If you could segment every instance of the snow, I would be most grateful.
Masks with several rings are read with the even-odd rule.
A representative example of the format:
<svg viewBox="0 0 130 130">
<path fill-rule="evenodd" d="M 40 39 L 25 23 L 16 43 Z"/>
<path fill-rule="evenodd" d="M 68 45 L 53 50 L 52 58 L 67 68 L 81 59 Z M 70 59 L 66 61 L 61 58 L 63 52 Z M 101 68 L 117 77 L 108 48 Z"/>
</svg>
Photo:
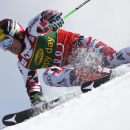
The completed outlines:
<svg viewBox="0 0 130 130">
<path fill-rule="evenodd" d="M 129 85 L 130 73 L 128 68 L 128 73 L 116 78 L 96 89 L 90 92 L 81 95 L 66 103 L 40 115 L 15 126 L 4 128 L 4 130 L 33 130 L 37 129 L 42 130 L 53 130 L 51 129 L 60 130 L 73 130 L 83 129 L 88 130 L 130 130 L 130 111 L 129 113 L 130 105 L 130 91 Z M 129 9 L 130 1 L 128 0 L 111 0 L 107 1 L 101 0 L 92 0 L 84 6 L 66 19 L 65 20 L 65 25 L 61 28 L 70 31 L 79 33 L 82 35 L 88 35 L 92 36 L 101 40 L 118 51 L 122 48 L 130 46 L 130 7 Z M 1 60 L 0 69 L 1 88 L 0 95 L 0 121 L 4 115 L 24 110 L 30 108 L 30 102 L 28 96 L 27 96 L 22 77 L 17 67 L 17 56 L 12 55 L 8 52 L 1 51 L 0 60 Z M 72 10 L 79 5 L 85 1 L 83 0 L 67 0 L 63 1 L 59 0 L 50 0 L 48 4 L 48 0 L 39 0 L 35 1 L 25 0 L 20 1 L 16 0 L 6 1 L 2 0 L 1 4 L 6 6 L 1 6 L 1 12 L 0 19 L 8 18 L 12 18 L 18 21 L 25 29 L 30 19 L 31 19 L 38 14 L 44 10 L 49 9 L 55 9 L 63 13 L 63 17 Z M 69 88 L 51 88 L 48 86 L 46 86 L 42 80 L 42 74 L 44 70 L 38 70 L 39 76 L 40 81 L 42 85 L 44 94 L 46 98 L 50 100 L 57 97 L 64 92 L 70 90 L 76 90 L 80 91 L 79 87 Z M 122 65 L 120 69 L 127 71 L 127 67 Z M 0 128 L 4 127 L 1 120 L 0 122 Z"/>
<path fill-rule="evenodd" d="M 101 130 L 129 130 L 130 128 L 130 110 L 129 112 L 130 106 L 130 91 L 129 82 L 130 72 L 120 77 L 118 77 L 103 85 L 102 85 L 98 88 L 97 88 L 90 92 L 83 94 L 82 94 L 75 98 L 62 105 L 59 106 L 52 110 L 46 112 L 28 120 L 23 123 L 19 124 L 15 126 L 11 126 L 4 129 L 2 130 L 36 130 L 34 129 L 43 130 L 41 129 L 48 130 L 53 130 L 51 129 L 58 130 L 77 130 L 81 129 L 96 130 L 94 129 Z"/>
</svg>

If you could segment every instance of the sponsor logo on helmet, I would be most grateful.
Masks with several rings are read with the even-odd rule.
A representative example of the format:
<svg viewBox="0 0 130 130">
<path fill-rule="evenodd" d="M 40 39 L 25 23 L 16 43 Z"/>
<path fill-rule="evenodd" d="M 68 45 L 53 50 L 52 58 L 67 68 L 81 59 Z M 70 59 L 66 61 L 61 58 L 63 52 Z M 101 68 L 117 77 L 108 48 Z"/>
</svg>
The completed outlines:
<svg viewBox="0 0 130 130">
<path fill-rule="evenodd" d="M 9 33 L 13 38 L 16 32 L 16 28 L 17 30 L 16 25 L 17 24 L 15 20 L 12 20 L 13 22 L 12 26 L 7 26 L 10 27 L 11 27 L 11 29 Z M 9 22 L 8 23 L 9 25 Z"/>
<path fill-rule="evenodd" d="M 11 26 L 11 22 L 9 20 L 8 22 L 7 31 L 9 32 L 11 27 L 9 26 Z"/>
<path fill-rule="evenodd" d="M 44 56 L 44 52 L 42 48 L 39 48 L 37 52 L 36 53 L 34 60 L 35 65 L 38 65 L 36 66 L 40 65 L 43 60 Z"/>
<path fill-rule="evenodd" d="M 13 25 L 15 31 L 16 29 L 16 21 L 14 19 L 14 27 Z"/>
</svg>

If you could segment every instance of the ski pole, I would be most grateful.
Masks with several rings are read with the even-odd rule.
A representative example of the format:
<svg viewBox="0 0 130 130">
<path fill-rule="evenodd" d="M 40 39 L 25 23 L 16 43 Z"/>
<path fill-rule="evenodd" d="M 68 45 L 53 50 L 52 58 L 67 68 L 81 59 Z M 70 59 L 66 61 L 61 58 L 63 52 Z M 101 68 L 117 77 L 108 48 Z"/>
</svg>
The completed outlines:
<svg viewBox="0 0 130 130">
<path fill-rule="evenodd" d="M 69 13 L 63 17 L 63 21 L 65 19 L 72 14 L 83 6 L 91 0 L 87 0 L 85 1 L 80 5 L 73 10 Z M 53 29 L 53 27 L 54 26 L 50 25 L 50 28 Z M 62 14 L 61 12 L 60 15 Z"/>
<path fill-rule="evenodd" d="M 73 10 L 69 13 L 63 17 L 63 19 L 67 18 L 69 16 L 79 9 L 91 0 L 87 0 L 85 1 L 80 5 Z"/>
</svg>

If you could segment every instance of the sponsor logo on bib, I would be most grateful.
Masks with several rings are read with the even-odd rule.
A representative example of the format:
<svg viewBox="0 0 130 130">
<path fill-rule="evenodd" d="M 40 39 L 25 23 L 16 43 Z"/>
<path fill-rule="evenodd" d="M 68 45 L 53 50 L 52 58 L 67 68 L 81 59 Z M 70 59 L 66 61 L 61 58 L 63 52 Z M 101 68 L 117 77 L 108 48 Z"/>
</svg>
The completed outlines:
<svg viewBox="0 0 130 130">
<path fill-rule="evenodd" d="M 44 50 L 41 48 L 40 47 L 36 53 L 34 60 L 35 65 L 38 65 L 36 66 L 40 65 L 43 60 L 44 56 Z"/>
</svg>

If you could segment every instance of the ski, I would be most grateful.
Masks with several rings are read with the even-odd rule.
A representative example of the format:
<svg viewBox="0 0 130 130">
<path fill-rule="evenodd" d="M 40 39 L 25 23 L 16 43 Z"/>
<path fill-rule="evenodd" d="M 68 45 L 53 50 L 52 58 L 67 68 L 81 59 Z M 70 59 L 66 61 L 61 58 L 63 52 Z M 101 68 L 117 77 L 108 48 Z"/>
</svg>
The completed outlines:
<svg viewBox="0 0 130 130">
<path fill-rule="evenodd" d="M 39 114 L 52 109 L 61 104 L 75 97 L 77 93 L 77 91 L 75 90 L 71 90 L 73 91 L 70 91 L 63 93 L 60 97 L 49 102 L 43 104 L 39 104 L 39 105 L 33 108 L 28 109 L 26 110 L 11 114 L 9 114 L 3 117 L 2 121 L 4 125 L 8 126 L 15 125 L 24 121 L 32 117 L 39 115 Z"/>
<path fill-rule="evenodd" d="M 110 73 L 106 75 L 101 78 L 94 80 L 83 83 L 81 87 L 81 91 L 84 93 L 85 93 L 92 90 L 93 88 L 97 88 L 98 87 L 102 84 L 103 84 L 108 81 L 110 80 L 111 73 L 110 75 Z"/>
<path fill-rule="evenodd" d="M 49 102 L 42 104 L 39 105 L 39 106 L 32 108 L 22 111 L 4 116 L 2 121 L 4 125 L 8 126 L 15 125 L 24 121 L 32 117 L 39 115 L 39 114 L 52 109 L 69 100 L 74 98 L 76 96 L 80 94 L 75 90 L 71 90 L 73 91 L 68 91 L 60 95 L 60 97 Z M 94 88 L 98 87 L 102 84 L 110 80 L 111 73 L 108 73 L 106 74 L 101 78 L 94 80 L 83 83 L 81 87 L 81 91 L 84 93 L 85 93 L 92 90 Z"/>
</svg>

